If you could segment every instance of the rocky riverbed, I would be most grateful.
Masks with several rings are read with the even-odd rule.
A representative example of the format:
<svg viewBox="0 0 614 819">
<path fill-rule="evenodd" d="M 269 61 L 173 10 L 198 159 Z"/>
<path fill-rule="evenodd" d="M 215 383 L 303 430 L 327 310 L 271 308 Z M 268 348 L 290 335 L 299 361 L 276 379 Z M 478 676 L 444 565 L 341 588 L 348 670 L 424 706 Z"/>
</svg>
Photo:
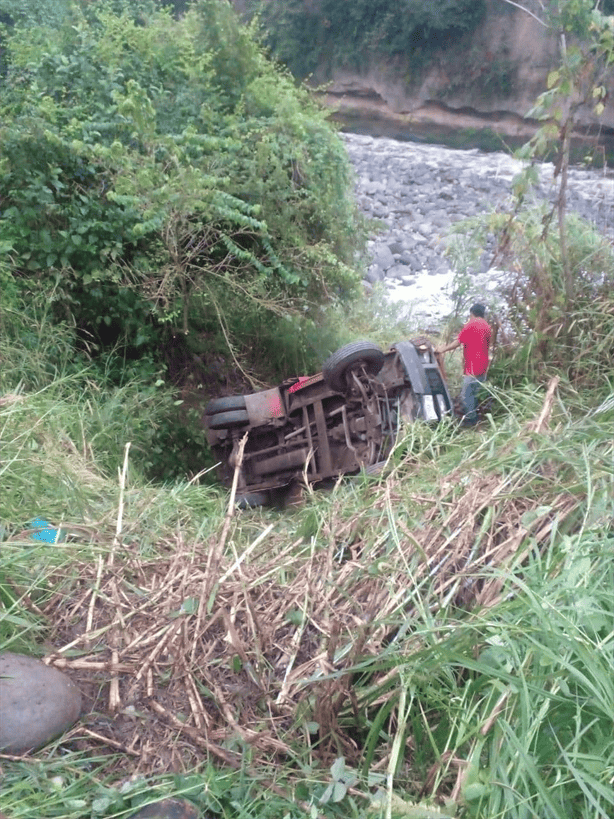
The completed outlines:
<svg viewBox="0 0 614 819">
<path fill-rule="evenodd" d="M 476 150 L 456 150 L 434 145 L 352 134 L 342 134 L 356 174 L 356 194 L 359 205 L 366 216 L 381 223 L 381 232 L 374 231 L 369 242 L 370 263 L 365 277 L 369 286 L 382 281 L 392 301 L 402 301 L 408 305 L 407 312 L 420 321 L 433 321 L 449 313 L 453 306 L 452 294 L 454 273 L 446 253 L 446 238 L 453 223 L 495 209 L 510 209 L 512 180 L 524 165 L 504 152 L 486 153 Z M 614 174 L 610 171 L 571 168 L 569 175 L 568 207 L 593 223 L 600 232 L 614 238 Z M 495 289 L 500 272 L 491 267 L 494 247 L 492 241 L 484 247 L 480 265 L 472 272 L 475 297 L 488 301 L 489 290 Z M 539 165 L 539 181 L 534 196 L 553 202 L 556 195 L 554 167 L 550 162 Z"/>
</svg>

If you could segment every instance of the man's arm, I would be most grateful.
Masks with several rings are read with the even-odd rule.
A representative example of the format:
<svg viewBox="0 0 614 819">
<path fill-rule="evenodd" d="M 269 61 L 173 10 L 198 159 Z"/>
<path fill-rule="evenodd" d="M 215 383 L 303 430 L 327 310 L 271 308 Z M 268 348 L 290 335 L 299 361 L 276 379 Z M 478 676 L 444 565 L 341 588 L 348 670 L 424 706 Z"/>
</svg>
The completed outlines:
<svg viewBox="0 0 614 819">
<path fill-rule="evenodd" d="M 456 349 L 461 346 L 461 342 L 457 339 L 443 346 L 436 348 L 436 352 L 441 353 L 445 353 Z"/>
</svg>

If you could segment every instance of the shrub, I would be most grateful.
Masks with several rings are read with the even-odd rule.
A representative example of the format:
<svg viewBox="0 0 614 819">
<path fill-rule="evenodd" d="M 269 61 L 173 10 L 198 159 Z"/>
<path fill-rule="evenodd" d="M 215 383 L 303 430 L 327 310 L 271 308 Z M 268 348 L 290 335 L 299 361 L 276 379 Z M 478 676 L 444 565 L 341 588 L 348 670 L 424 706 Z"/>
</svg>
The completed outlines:
<svg viewBox="0 0 614 819">
<path fill-rule="evenodd" d="M 190 332 L 204 310 L 221 326 L 232 324 L 231 315 L 280 316 L 304 313 L 311 303 L 352 294 L 358 285 L 353 256 L 361 241 L 350 189 L 349 165 L 340 140 L 309 96 L 266 61 L 250 30 L 239 25 L 227 2 L 200 0 L 179 21 L 152 2 L 132 8 L 119 0 L 94 4 L 66 1 L 63 18 L 44 28 L 34 18 L 8 35 L 8 71 L 0 92 L 2 153 L 0 187 L 0 244 L 9 255 L 14 280 L 56 288 L 56 316 L 74 322 L 82 334 L 101 347 L 123 343 L 136 355 L 160 346 L 160 327 L 168 324 Z"/>
</svg>

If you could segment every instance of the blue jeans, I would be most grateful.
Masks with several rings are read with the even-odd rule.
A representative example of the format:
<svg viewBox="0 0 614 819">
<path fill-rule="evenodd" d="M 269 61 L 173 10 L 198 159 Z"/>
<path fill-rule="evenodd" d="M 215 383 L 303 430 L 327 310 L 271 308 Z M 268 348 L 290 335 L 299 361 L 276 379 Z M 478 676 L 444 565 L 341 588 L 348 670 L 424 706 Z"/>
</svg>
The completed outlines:
<svg viewBox="0 0 614 819">
<path fill-rule="evenodd" d="M 477 397 L 480 387 L 485 382 L 486 375 L 477 376 L 469 375 L 464 375 L 463 380 L 461 394 L 461 398 L 464 408 L 465 413 L 464 420 L 471 423 L 475 423 L 478 419 L 477 412 Z"/>
</svg>

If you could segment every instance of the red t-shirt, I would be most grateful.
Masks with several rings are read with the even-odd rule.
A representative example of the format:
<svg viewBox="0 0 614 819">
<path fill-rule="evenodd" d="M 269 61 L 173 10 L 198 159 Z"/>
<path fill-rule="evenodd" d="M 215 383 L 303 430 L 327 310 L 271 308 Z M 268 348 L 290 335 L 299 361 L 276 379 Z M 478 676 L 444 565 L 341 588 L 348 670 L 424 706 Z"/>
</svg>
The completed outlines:
<svg viewBox="0 0 614 819">
<path fill-rule="evenodd" d="M 458 334 L 458 339 L 464 347 L 464 375 L 480 376 L 486 373 L 489 364 L 488 351 L 492 333 L 490 325 L 482 318 L 471 318 Z"/>
</svg>

